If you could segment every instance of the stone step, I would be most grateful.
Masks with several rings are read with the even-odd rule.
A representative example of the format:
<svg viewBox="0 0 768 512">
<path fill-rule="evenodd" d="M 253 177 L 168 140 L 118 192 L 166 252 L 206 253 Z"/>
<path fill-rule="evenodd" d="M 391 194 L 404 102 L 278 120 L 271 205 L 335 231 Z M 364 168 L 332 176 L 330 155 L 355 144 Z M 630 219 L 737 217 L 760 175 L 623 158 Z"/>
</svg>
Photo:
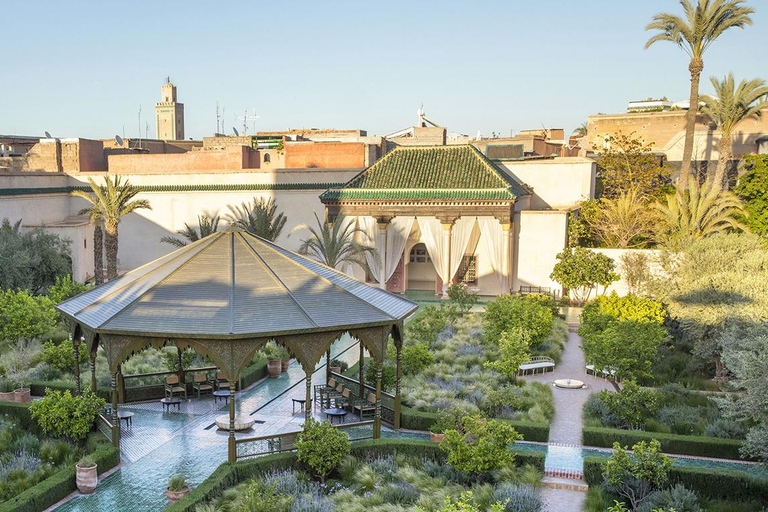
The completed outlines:
<svg viewBox="0 0 768 512">
<path fill-rule="evenodd" d="M 579 480 L 566 478 L 558 478 L 550 476 L 545 476 L 541 482 L 541 486 L 554 489 L 561 489 L 587 493 L 589 487 L 583 480 Z"/>
<path fill-rule="evenodd" d="M 581 470 L 558 468 L 545 468 L 545 476 L 550 476 L 556 478 L 561 478 L 579 480 L 583 480 L 583 471 Z"/>
</svg>

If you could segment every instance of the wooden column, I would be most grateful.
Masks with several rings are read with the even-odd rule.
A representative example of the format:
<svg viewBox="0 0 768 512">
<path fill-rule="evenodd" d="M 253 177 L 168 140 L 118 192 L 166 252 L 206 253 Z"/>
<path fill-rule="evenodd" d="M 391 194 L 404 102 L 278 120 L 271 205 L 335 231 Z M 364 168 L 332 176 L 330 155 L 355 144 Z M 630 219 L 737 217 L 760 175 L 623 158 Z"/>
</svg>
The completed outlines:
<svg viewBox="0 0 768 512">
<path fill-rule="evenodd" d="M 362 400 L 365 399 L 366 393 L 365 395 L 364 372 L 364 347 L 362 343 L 363 342 L 359 342 L 359 396 L 358 398 Z"/>
<path fill-rule="evenodd" d="M 112 437 L 113 445 L 119 449 L 120 447 L 120 421 L 118 417 L 118 394 L 117 383 L 119 371 L 119 366 L 118 370 L 112 374 L 111 384 L 112 388 L 112 416 L 111 420 L 112 424 Z"/>
<path fill-rule="evenodd" d="M 382 362 L 376 362 L 376 398 L 375 413 L 373 433 L 373 438 L 376 439 L 380 438 L 381 428 L 381 390 L 382 366 L 383 366 Z"/>
<path fill-rule="evenodd" d="M 91 389 L 93 393 L 97 393 L 96 365 L 96 358 L 97 354 L 96 351 L 91 352 L 89 357 L 90 361 L 91 383 Z"/>
<path fill-rule="evenodd" d="M 329 348 L 326 352 L 326 384 L 331 377 L 330 363 L 331 359 L 331 351 L 330 346 Z"/>
<path fill-rule="evenodd" d="M 502 231 L 502 252 L 503 256 L 502 265 L 502 273 L 503 277 L 501 294 L 509 294 L 512 281 L 511 270 L 512 266 L 511 261 L 511 233 L 512 223 L 501 223 Z"/>
<path fill-rule="evenodd" d="M 402 370 L 401 366 L 402 360 L 402 343 L 396 343 L 396 386 L 394 402 L 394 420 L 393 425 L 395 429 L 400 429 L 401 402 L 401 384 Z"/>
<path fill-rule="evenodd" d="M 74 362 L 74 369 L 76 388 L 76 395 L 82 395 L 81 388 L 80 370 L 79 359 L 79 353 L 80 343 L 83 338 L 74 339 L 70 333 L 69 339 L 73 346 Z"/>
<path fill-rule="evenodd" d="M 451 285 L 452 277 L 450 274 L 451 261 L 451 239 L 453 222 L 442 222 L 443 232 L 442 242 L 443 262 L 443 275 L 446 276 L 443 280 L 443 293 L 442 298 L 447 300 L 447 288 Z"/>
<path fill-rule="evenodd" d="M 380 260 L 379 281 L 379 288 L 386 290 L 386 264 L 387 256 L 386 252 L 388 219 L 385 221 L 380 220 L 377 224 L 378 228 L 379 243 L 377 244 L 381 249 L 379 253 Z"/>
<path fill-rule="evenodd" d="M 117 376 L 118 395 L 118 399 L 120 403 L 125 403 L 125 386 L 124 377 L 121 370 L 121 365 L 118 365 Z"/>
<path fill-rule="evenodd" d="M 179 386 L 186 388 L 183 366 L 182 365 L 182 352 L 181 348 L 177 347 L 178 367 L 178 372 Z"/>
<path fill-rule="evenodd" d="M 305 422 L 307 425 L 311 417 L 312 382 L 311 378 L 312 374 L 312 371 L 305 371 L 306 378 L 305 401 Z"/>
<path fill-rule="evenodd" d="M 229 427 L 228 450 L 228 463 L 235 463 L 237 458 L 236 452 L 235 433 L 235 390 L 236 380 L 229 380 Z"/>
</svg>

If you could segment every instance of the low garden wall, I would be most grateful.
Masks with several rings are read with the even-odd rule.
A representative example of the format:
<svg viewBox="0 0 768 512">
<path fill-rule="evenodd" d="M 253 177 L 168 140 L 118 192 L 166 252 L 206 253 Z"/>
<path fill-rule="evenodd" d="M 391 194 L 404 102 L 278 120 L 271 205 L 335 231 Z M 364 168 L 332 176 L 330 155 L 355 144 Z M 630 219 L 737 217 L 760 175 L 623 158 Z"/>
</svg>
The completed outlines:
<svg viewBox="0 0 768 512">
<path fill-rule="evenodd" d="M 289 452 L 265 456 L 233 464 L 225 463 L 218 467 L 208 478 L 175 504 L 167 508 L 166 512 L 194 512 L 199 505 L 217 497 L 227 489 L 266 471 L 293 468 L 297 463 L 297 453 Z M 421 455 L 437 459 L 445 459 L 445 454 L 437 444 L 423 441 L 414 441 L 382 439 L 354 443 L 351 448 L 351 454 L 356 457 L 371 456 L 384 456 L 400 452 L 418 456 Z M 529 464 L 544 472 L 544 453 L 516 452 L 515 461 L 517 465 Z"/>
</svg>

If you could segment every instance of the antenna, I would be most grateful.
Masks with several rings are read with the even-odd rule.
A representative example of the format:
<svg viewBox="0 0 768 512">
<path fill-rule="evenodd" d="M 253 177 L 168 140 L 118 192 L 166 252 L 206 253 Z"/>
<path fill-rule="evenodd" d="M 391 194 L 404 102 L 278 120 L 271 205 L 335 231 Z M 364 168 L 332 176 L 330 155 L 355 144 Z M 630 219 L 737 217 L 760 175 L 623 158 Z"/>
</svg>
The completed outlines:
<svg viewBox="0 0 768 512">
<path fill-rule="evenodd" d="M 149 128 L 150 130 L 149 124 L 148 122 L 145 122 L 145 139 L 149 139 Z"/>
<path fill-rule="evenodd" d="M 219 133 L 220 133 L 219 126 L 220 121 L 219 108 L 219 104 L 217 100 L 216 105 L 216 130 L 215 135 Z"/>
<path fill-rule="evenodd" d="M 255 112 L 255 107 L 253 116 L 249 116 L 246 108 L 244 115 L 242 116 L 236 116 L 236 118 L 243 121 L 243 135 L 247 135 L 247 125 L 248 121 L 254 121 L 254 132 L 255 130 L 255 119 L 259 119 L 259 115 L 258 117 Z"/>
<path fill-rule="evenodd" d="M 118 146 L 122 147 L 124 146 L 124 142 L 123 138 L 119 135 L 116 135 L 115 138 L 115 142 L 116 142 Z"/>
<path fill-rule="evenodd" d="M 52 138 L 51 134 L 47 131 L 44 132 L 46 138 L 50 139 Z"/>
<path fill-rule="evenodd" d="M 141 127 L 142 129 L 141 120 L 141 105 L 139 106 L 138 115 L 138 125 L 139 129 L 138 132 L 139 145 L 139 149 L 141 149 Z"/>
</svg>

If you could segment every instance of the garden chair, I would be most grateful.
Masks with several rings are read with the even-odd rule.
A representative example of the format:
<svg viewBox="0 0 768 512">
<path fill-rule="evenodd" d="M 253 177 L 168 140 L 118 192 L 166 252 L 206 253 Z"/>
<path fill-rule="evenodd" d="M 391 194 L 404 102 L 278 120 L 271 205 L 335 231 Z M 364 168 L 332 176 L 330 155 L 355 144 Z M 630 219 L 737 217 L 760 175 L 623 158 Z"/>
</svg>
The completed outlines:
<svg viewBox="0 0 768 512">
<path fill-rule="evenodd" d="M 376 404 L 376 395 L 373 393 L 369 393 L 366 399 L 361 399 L 355 400 L 354 405 L 354 411 L 359 411 L 360 415 L 360 419 L 363 420 L 366 415 L 370 413 L 372 417 L 375 416 Z"/>
<path fill-rule="evenodd" d="M 351 404 L 351 393 L 348 388 L 344 388 L 340 396 L 335 398 L 335 404 L 337 408 L 348 408 Z"/>
<path fill-rule="evenodd" d="M 174 393 L 183 393 L 186 400 L 187 394 L 186 386 L 180 385 L 178 376 L 172 376 L 166 378 L 165 385 L 165 398 L 173 398 Z"/>
<path fill-rule="evenodd" d="M 226 377 L 223 372 L 218 372 L 216 377 L 215 384 L 218 390 L 230 390 L 230 383 Z"/>
<path fill-rule="evenodd" d="M 329 392 L 334 391 L 337 384 L 335 378 L 329 379 L 327 384 L 323 385 L 323 384 L 314 386 L 314 395 L 315 403 L 317 403 L 317 395 L 320 394 L 320 404 L 325 400 L 325 394 Z"/>
<path fill-rule="evenodd" d="M 195 374 L 193 382 L 193 390 L 196 390 L 198 398 L 200 398 L 202 392 L 213 393 L 213 386 L 209 380 L 206 374 Z"/>
<path fill-rule="evenodd" d="M 341 397 L 344 388 L 343 384 L 339 383 L 335 388 L 331 388 L 327 391 L 323 393 L 328 407 L 330 407 L 331 400 L 335 400 Z M 330 385 L 330 380 L 329 383 Z"/>
</svg>

